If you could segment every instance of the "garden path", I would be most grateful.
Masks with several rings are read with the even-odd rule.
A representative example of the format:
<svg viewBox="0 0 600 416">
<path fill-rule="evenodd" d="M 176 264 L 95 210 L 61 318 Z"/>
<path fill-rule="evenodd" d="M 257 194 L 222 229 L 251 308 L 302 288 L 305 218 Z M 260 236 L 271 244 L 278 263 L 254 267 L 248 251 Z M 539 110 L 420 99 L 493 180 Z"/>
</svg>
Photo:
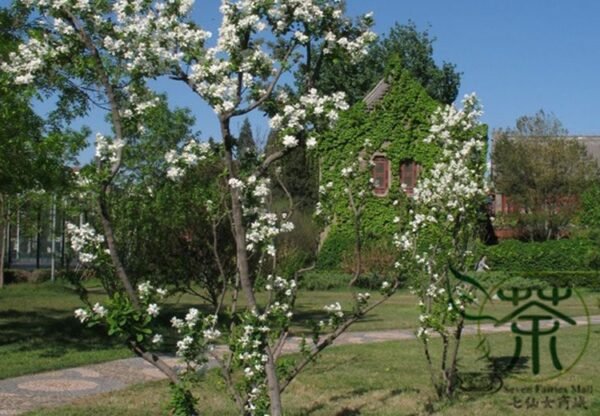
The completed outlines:
<svg viewBox="0 0 600 416">
<path fill-rule="evenodd" d="M 136 357 L 102 363 L 0 380 L 0 416 L 17 415 L 39 408 L 57 406 L 67 404 L 79 398 L 123 389 L 133 384 L 164 379 L 164 375 L 142 359 Z M 333 345 L 362 344 L 389 341 L 409 340 L 416 338 L 412 329 L 358 332 L 346 332 L 335 341 Z M 510 332 L 510 325 L 495 327 L 491 324 L 482 324 L 479 329 L 484 333 Z M 298 352 L 301 338 L 290 337 L 284 349 L 285 353 Z M 467 325 L 464 334 L 477 334 L 478 325 Z M 600 314 L 589 318 L 590 325 L 600 325 Z M 579 326 L 587 324 L 587 317 L 574 318 Z M 164 357 L 169 364 L 176 365 L 178 359 L 171 357 Z M 212 358 L 207 365 L 209 369 L 217 364 Z M 225 351 L 226 347 L 217 347 L 217 353 Z"/>
</svg>

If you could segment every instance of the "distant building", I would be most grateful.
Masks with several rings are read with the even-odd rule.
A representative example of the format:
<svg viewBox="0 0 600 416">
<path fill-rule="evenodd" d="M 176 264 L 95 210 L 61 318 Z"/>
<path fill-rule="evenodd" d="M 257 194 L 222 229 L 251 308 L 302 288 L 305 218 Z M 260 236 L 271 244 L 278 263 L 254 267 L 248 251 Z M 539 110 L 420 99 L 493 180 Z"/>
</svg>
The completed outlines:
<svg viewBox="0 0 600 416">
<path fill-rule="evenodd" d="M 524 210 L 509 196 L 501 193 L 496 193 L 492 198 L 492 205 L 489 213 L 494 216 L 504 216 L 512 214 L 516 214 Z M 564 138 L 578 141 L 584 145 L 589 155 L 600 165 L 600 136 L 593 136 L 567 136 Z M 494 226 L 495 236 L 499 239 L 519 238 L 519 231 L 510 226 L 504 225 Z M 569 196 L 560 200 L 560 204 L 565 204 L 562 206 L 571 206 L 578 203 L 577 196 Z"/>
</svg>

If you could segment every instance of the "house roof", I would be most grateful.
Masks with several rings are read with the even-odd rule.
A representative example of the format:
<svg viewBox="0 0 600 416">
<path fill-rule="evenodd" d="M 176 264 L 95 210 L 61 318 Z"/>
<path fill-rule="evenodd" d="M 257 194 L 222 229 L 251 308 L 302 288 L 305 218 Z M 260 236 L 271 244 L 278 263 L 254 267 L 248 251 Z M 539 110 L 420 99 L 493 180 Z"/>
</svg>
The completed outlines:
<svg viewBox="0 0 600 416">
<path fill-rule="evenodd" d="M 371 110 L 380 99 L 386 94 L 389 89 L 391 85 L 387 82 L 385 78 L 382 78 L 376 85 L 363 99 L 369 110 Z"/>
</svg>

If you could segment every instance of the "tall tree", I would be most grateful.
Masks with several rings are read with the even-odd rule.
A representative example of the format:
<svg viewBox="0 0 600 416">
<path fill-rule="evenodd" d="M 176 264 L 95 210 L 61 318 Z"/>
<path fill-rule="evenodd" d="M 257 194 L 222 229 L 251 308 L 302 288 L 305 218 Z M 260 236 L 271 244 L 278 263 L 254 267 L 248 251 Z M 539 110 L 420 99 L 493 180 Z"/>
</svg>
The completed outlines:
<svg viewBox="0 0 600 416">
<path fill-rule="evenodd" d="M 248 118 L 246 117 L 243 122 L 239 135 L 237 145 L 238 156 L 241 160 L 248 156 L 257 155 L 257 148 L 254 139 L 252 131 L 252 127 L 250 122 Z"/>
<path fill-rule="evenodd" d="M 405 25 L 395 23 L 386 36 L 381 38 L 371 46 L 365 59 L 359 63 L 345 63 L 341 61 L 327 61 L 322 63 L 323 70 L 318 80 L 318 84 L 322 89 L 334 91 L 338 90 L 345 91 L 351 104 L 362 99 L 377 82 L 383 78 L 387 64 L 393 56 L 399 56 L 404 66 L 421 84 L 433 98 L 444 104 L 451 104 L 456 98 L 460 85 L 461 72 L 457 72 L 455 64 L 444 62 L 440 65 L 436 64 L 433 55 L 433 45 L 436 39 L 430 34 L 428 29 L 420 31 L 414 22 L 410 21 Z"/>
<path fill-rule="evenodd" d="M 34 92 L 31 88 L 13 85 L 9 76 L 4 72 L 0 72 L 0 124 L 2 128 L 0 132 L 0 287 L 3 287 L 4 277 L 5 232 L 10 219 L 11 210 L 7 209 L 12 199 L 13 203 L 12 213 L 16 212 L 17 195 L 36 189 L 43 189 L 58 192 L 65 187 L 71 175 L 71 170 L 66 165 L 83 145 L 86 133 L 47 127 L 42 118 L 35 113 L 30 102 Z M 10 53 L 17 49 L 20 16 L 11 10 L 0 8 L 0 61 L 6 62 Z"/>
<path fill-rule="evenodd" d="M 142 114 L 157 103 L 146 81 L 164 75 L 184 83 L 214 110 L 221 129 L 218 152 L 205 143 L 191 142 L 177 152 L 166 154 L 167 175 L 175 180 L 185 176 L 185 167 L 217 157 L 222 164 L 227 187 L 220 193 L 226 201 L 217 213 L 230 218 L 233 230 L 238 287 L 246 302 L 233 311 L 229 358 L 220 365 L 226 382 L 242 413 L 283 415 L 281 395 L 295 377 L 356 320 L 393 294 L 398 282 L 389 286 L 385 297 L 367 306 L 366 299 L 358 299 L 354 312 L 346 317 L 337 303 L 328 308 L 332 333 L 325 337 L 314 336 L 315 346 L 282 374 L 278 362 L 290 328 L 299 270 L 287 278 L 261 275 L 261 264 L 268 260 L 277 263 L 276 236 L 293 228 L 288 213 L 271 212 L 268 171 L 304 142 L 311 149 L 318 145 L 314 128 L 334 123 L 340 110 L 348 109 L 343 92 L 326 94 L 312 87 L 321 67 L 310 64 L 316 51 L 330 59 L 358 61 L 375 35 L 368 29 L 374 22 L 368 14 L 355 23 L 345 17 L 338 0 L 224 1 L 220 9 L 223 17 L 218 40 L 210 47 L 204 44 L 210 34 L 188 19 L 192 1 L 158 1 L 132 3 L 125 0 L 104 1 L 97 3 L 29 0 L 33 18 L 41 27 L 11 59 L 9 70 L 17 83 L 31 83 L 44 73 L 48 81 L 59 79 L 69 81 L 109 111 L 114 131 L 113 137 L 97 136 L 95 193 L 104 239 L 88 226 L 72 230 L 81 249 L 92 248 L 94 253 L 80 253 L 85 260 L 109 259 L 121 290 L 111 293 L 108 307 L 99 306 L 76 312 L 83 323 L 91 319 L 109 326 L 109 332 L 123 335 L 131 349 L 165 373 L 173 383 L 180 405 L 173 413 L 194 414 L 193 398 L 185 386 L 186 374 L 179 374 L 151 350 L 155 337 L 150 326 L 160 311 L 154 300 L 162 293 L 146 284 L 135 286 L 123 264 L 114 228 L 115 214 L 109 202 L 122 171 L 126 149 L 132 142 L 127 132 L 144 127 Z M 230 126 L 235 119 L 268 106 L 276 110 L 269 112 L 271 128 L 278 131 L 282 149 L 258 159 L 251 169 L 235 161 L 235 140 Z M 201 320 L 195 308 L 186 315 L 186 321 L 172 320 L 182 336 L 177 352 L 193 371 L 200 365 L 210 344 L 220 337 L 216 327 L 219 310 Z M 282 86 L 298 72 L 305 83 L 291 95 Z M 270 279 L 265 288 L 273 294 L 266 299 L 256 296 L 261 278 Z M 239 380 L 233 366 L 243 369 L 243 382 Z"/>
<path fill-rule="evenodd" d="M 493 135 L 493 150 L 492 154 L 493 176 L 496 192 L 505 195 L 515 206 L 515 212 L 510 215 L 515 217 L 520 232 L 530 240 L 543 240 L 559 238 L 566 231 L 579 207 L 579 196 L 598 176 L 598 166 L 594 159 L 588 155 L 585 145 L 572 138 L 567 137 L 568 132 L 554 114 L 540 110 L 535 115 L 519 117 L 514 128 L 496 130 Z"/>
</svg>

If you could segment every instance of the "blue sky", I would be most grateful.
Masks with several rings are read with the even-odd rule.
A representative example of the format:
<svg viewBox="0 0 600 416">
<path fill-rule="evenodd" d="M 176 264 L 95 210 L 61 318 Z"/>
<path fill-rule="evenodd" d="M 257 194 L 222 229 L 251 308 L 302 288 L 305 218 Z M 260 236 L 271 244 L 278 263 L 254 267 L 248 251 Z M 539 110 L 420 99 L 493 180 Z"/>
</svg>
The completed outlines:
<svg viewBox="0 0 600 416">
<path fill-rule="evenodd" d="M 483 121 L 493 128 L 512 126 L 517 117 L 524 114 L 532 114 L 541 108 L 555 113 L 570 133 L 583 135 L 600 134 L 600 113 L 597 108 L 600 97 L 600 82 L 598 72 L 600 65 L 600 26 L 597 22 L 600 15 L 600 2 L 589 0 L 568 1 L 548 0 L 461 0 L 455 1 L 437 0 L 402 1 L 398 0 L 348 0 L 348 11 L 353 16 L 373 10 L 376 22 L 375 31 L 384 35 L 396 21 L 403 23 L 413 20 L 419 29 L 429 28 L 430 33 L 437 38 L 433 48 L 436 61 L 454 62 L 463 74 L 459 96 L 475 91 L 484 105 Z M 166 91 L 174 105 L 190 107 L 197 118 L 197 130 L 202 130 L 202 137 L 218 136 L 216 118 L 209 108 L 182 86 L 172 82 L 159 81 L 154 84 L 159 90 Z M 220 18 L 217 11 L 221 0 L 197 0 L 193 13 L 194 17 L 203 27 L 216 33 Z M 102 113 L 95 112 L 88 118 L 77 123 L 89 125 L 94 131 L 106 131 Z M 251 119 L 253 124 L 262 126 L 262 135 L 266 134 L 266 126 L 259 115 Z M 82 154 L 82 161 L 89 160 L 91 149 Z M 46 111 L 47 106 L 39 106 L 40 112 Z M 0 0 L 0 4 L 6 5 L 8 0 Z"/>
</svg>

